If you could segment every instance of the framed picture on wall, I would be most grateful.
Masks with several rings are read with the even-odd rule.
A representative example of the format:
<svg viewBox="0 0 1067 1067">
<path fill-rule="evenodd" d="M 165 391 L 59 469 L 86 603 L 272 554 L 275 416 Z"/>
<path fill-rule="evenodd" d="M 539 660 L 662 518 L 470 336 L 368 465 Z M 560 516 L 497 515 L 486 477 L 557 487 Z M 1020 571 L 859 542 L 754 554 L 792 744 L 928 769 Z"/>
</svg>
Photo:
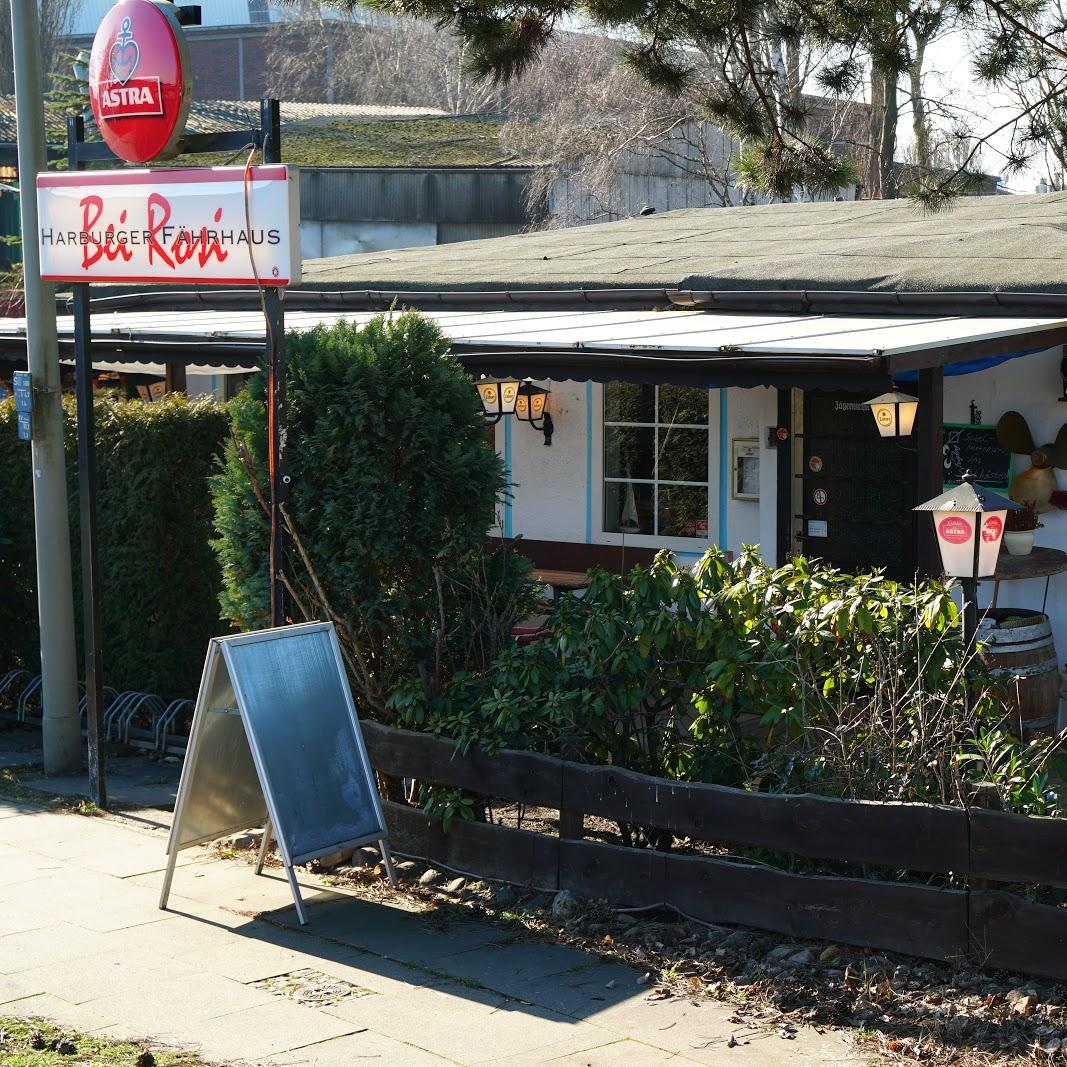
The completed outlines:
<svg viewBox="0 0 1067 1067">
<path fill-rule="evenodd" d="M 758 501 L 760 497 L 759 484 L 760 448 L 758 438 L 734 438 L 732 442 L 731 485 L 731 494 L 734 500 Z"/>
</svg>

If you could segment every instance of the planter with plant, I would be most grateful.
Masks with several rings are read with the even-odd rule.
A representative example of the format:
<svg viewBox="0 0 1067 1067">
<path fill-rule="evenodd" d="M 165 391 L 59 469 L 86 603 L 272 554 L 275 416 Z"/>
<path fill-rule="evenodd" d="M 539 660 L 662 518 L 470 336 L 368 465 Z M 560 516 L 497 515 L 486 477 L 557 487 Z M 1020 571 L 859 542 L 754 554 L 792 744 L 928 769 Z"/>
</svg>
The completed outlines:
<svg viewBox="0 0 1067 1067">
<path fill-rule="evenodd" d="M 1031 552 L 1034 542 L 1034 531 L 1044 525 L 1038 521 L 1038 515 L 1035 502 L 1024 501 L 1021 508 L 1007 513 L 1004 537 L 1004 545 L 1011 556 L 1024 556 Z"/>
</svg>

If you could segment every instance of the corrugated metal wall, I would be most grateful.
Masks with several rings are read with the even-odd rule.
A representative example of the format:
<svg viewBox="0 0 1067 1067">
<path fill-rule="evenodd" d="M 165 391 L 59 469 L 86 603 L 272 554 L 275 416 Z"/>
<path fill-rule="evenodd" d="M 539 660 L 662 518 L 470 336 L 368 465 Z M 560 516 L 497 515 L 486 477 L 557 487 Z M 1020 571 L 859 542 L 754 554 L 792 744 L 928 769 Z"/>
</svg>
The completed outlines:
<svg viewBox="0 0 1067 1067">
<path fill-rule="evenodd" d="M 388 222 L 454 224 L 508 224 L 520 226 L 529 221 L 525 196 L 531 168 L 301 168 L 301 217 L 305 219 L 327 222 Z"/>
</svg>

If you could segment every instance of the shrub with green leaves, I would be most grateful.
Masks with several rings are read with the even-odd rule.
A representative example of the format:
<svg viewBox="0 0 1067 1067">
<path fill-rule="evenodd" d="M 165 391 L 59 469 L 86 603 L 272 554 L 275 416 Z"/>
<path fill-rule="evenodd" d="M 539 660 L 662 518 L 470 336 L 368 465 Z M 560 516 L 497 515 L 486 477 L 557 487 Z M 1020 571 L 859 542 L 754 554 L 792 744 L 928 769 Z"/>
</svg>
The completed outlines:
<svg viewBox="0 0 1067 1067">
<path fill-rule="evenodd" d="M 1048 775 L 1049 742 L 1023 743 L 1004 732 L 1004 714 L 986 685 L 980 661 L 965 656 L 958 613 L 947 588 L 936 582 L 902 585 L 879 573 L 850 575 L 802 558 L 777 568 L 766 566 L 752 548 L 733 561 L 714 548 L 690 572 L 667 554 L 623 577 L 595 571 L 585 597 L 563 599 L 544 642 L 505 650 L 486 674 L 458 676 L 449 690 L 428 701 L 414 688 L 405 693 L 399 717 L 404 724 L 454 737 L 462 748 L 527 748 L 687 781 L 703 781 L 774 792 L 809 791 L 848 798 L 959 803 L 967 798 L 968 782 L 993 780 L 1008 809 L 1050 813 L 1058 806 Z M 623 828 L 624 836 L 641 837 L 635 828 Z"/>
<path fill-rule="evenodd" d="M 292 480 L 286 519 L 288 542 L 286 566 L 294 618 L 333 620 L 362 711 L 388 720 L 394 692 L 411 683 L 431 698 L 459 671 L 482 670 L 510 640 L 511 625 L 529 603 L 528 562 L 508 550 L 485 554 L 484 543 L 505 486 L 502 463 L 486 440 L 480 403 L 468 377 L 448 352 L 448 341 L 431 321 L 415 313 L 378 317 L 363 328 L 344 322 L 287 337 L 288 465 Z M 259 374 L 231 405 L 233 438 L 226 452 L 224 470 L 214 481 L 218 552 L 224 578 L 221 604 L 225 616 L 244 629 L 268 624 L 268 544 L 265 379 Z"/>
<path fill-rule="evenodd" d="M 195 694 L 208 638 L 221 632 L 217 601 L 221 575 L 210 546 L 212 511 L 208 481 L 217 463 L 227 431 L 226 409 L 208 399 L 190 401 L 178 393 L 152 404 L 101 397 L 95 401 L 98 490 L 98 619 L 105 683 L 119 689 L 138 689 L 169 697 Z M 0 598 L 0 668 L 19 665 L 39 671 L 34 530 L 29 443 L 18 441 L 13 401 L 0 402 L 0 566 L 5 580 L 5 596 Z M 76 604 L 75 619 L 80 634 L 81 618 L 75 404 L 71 398 L 64 399 L 65 439 Z"/>
</svg>

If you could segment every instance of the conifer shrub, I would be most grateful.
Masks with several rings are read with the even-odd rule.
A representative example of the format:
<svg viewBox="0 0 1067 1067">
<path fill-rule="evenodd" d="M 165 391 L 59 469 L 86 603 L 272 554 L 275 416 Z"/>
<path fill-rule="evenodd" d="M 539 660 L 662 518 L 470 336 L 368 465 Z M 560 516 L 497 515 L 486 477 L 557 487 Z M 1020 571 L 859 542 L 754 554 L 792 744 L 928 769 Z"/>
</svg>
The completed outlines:
<svg viewBox="0 0 1067 1067">
<path fill-rule="evenodd" d="M 212 512 L 209 479 L 217 465 L 227 433 L 226 408 L 208 399 L 190 400 L 173 393 L 155 404 L 101 397 L 96 400 L 98 615 L 105 683 L 112 687 L 153 692 L 165 698 L 195 694 L 208 639 L 223 630 L 217 606 L 222 575 L 211 548 Z M 13 400 L 0 402 L 0 564 L 5 591 L 0 600 L 0 672 L 15 665 L 39 672 L 39 643 L 30 444 L 18 440 Z M 80 552 L 75 406 L 72 398 L 64 398 L 64 419 L 72 552 L 74 559 L 75 621 L 81 638 Z"/>
<path fill-rule="evenodd" d="M 391 695 L 400 687 L 415 684 L 430 701 L 458 674 L 483 669 L 509 642 L 514 619 L 530 603 L 529 562 L 509 550 L 486 553 L 485 541 L 506 488 L 502 462 L 486 440 L 480 402 L 469 378 L 448 352 L 448 341 L 431 321 L 413 312 L 376 318 L 363 328 L 344 322 L 287 337 L 288 468 L 292 483 L 285 517 L 290 614 L 294 620 L 327 619 L 334 621 L 361 713 L 389 720 Z M 258 374 L 231 404 L 232 434 L 222 470 L 213 483 L 217 533 L 214 543 L 224 576 L 221 603 L 224 617 L 244 630 L 269 624 L 265 377 Z"/>
</svg>

